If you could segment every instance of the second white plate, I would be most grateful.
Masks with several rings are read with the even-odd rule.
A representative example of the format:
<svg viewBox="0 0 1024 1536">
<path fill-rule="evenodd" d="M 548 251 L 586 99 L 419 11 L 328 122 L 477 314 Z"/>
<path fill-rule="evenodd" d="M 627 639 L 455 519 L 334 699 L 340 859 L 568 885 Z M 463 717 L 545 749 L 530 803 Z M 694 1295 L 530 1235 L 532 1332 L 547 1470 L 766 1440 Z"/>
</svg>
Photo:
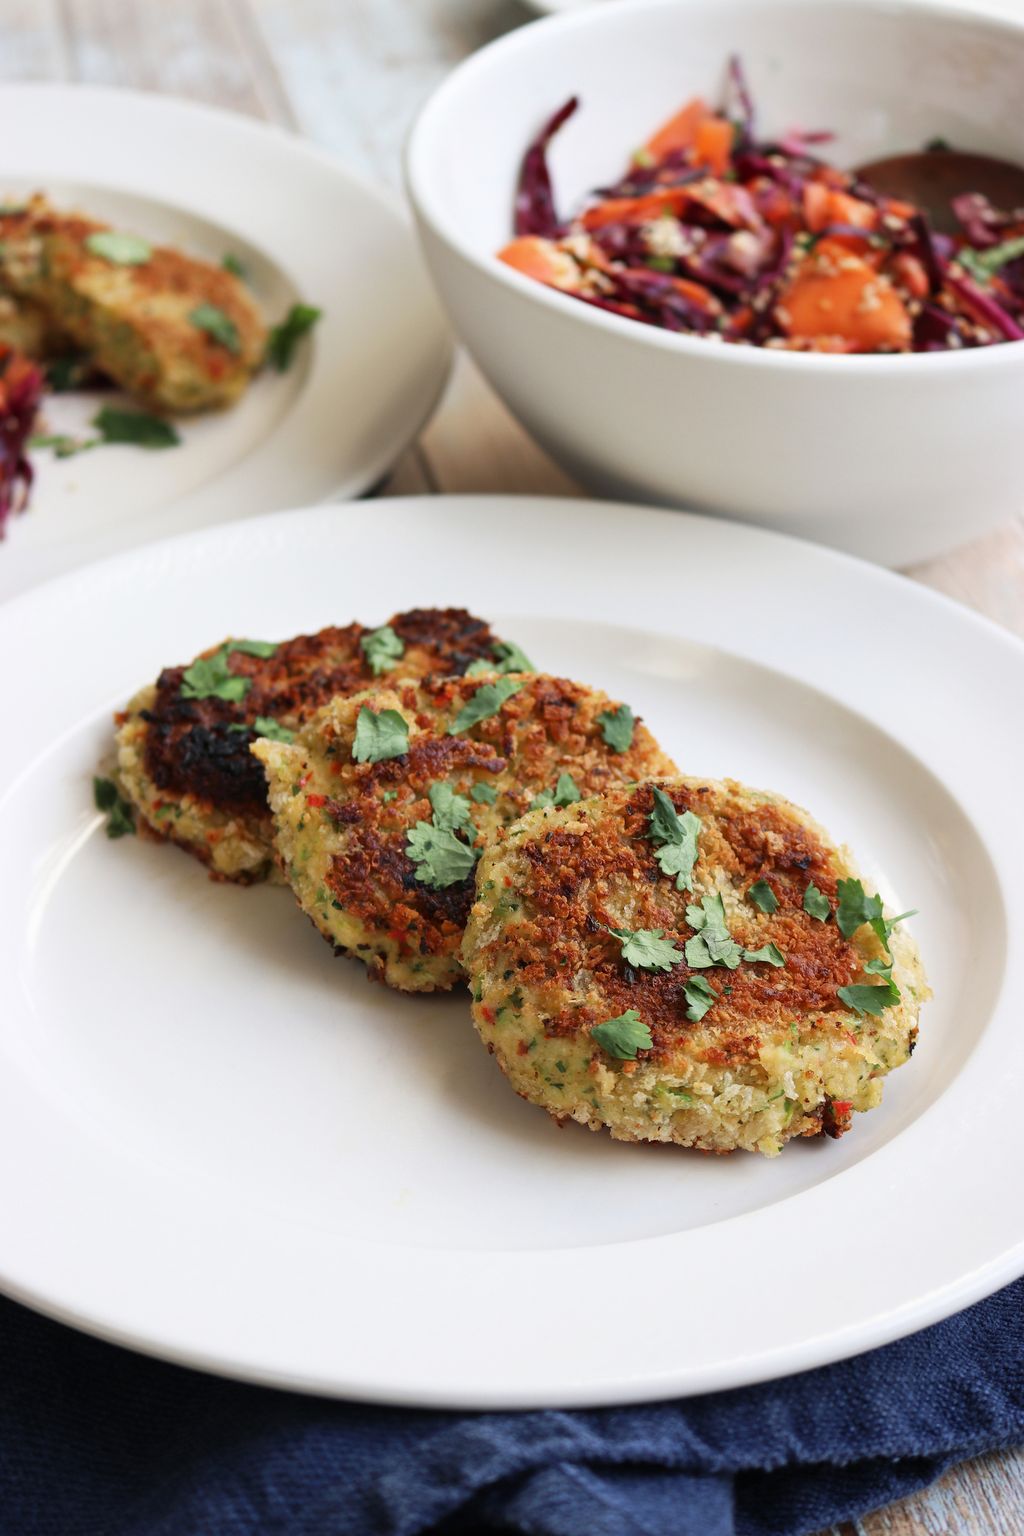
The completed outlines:
<svg viewBox="0 0 1024 1536">
<path fill-rule="evenodd" d="M 32 454 L 37 476 L 28 512 L 11 520 L 0 548 L 0 598 L 95 557 L 170 533 L 293 505 L 358 495 L 383 475 L 426 419 L 446 379 L 450 353 L 447 332 L 404 213 L 390 196 L 370 186 L 325 153 L 292 135 L 239 116 L 174 99 L 86 87 L 17 84 L 0 86 L 0 198 L 44 189 L 58 207 L 80 207 L 126 229 L 218 262 L 229 252 L 239 259 L 270 323 L 280 320 L 296 300 L 320 307 L 323 316 L 286 374 L 263 371 L 235 408 L 180 422 L 181 447 L 158 451 L 112 446 L 61 461 L 42 448 Z M 81 435 L 106 394 L 47 396 L 44 429 Z"/>
<path fill-rule="evenodd" d="M 926 1324 L 1024 1271 L 1019 1085 L 1024 1075 L 1024 953 L 1006 937 L 1024 932 L 1024 830 L 1019 812 L 1024 647 L 980 619 L 887 572 L 761 531 L 685 515 L 583 502 L 474 497 L 395 501 L 283 514 L 141 549 L 28 594 L 0 610 L 0 651 L 32 662 L 8 667 L 0 786 L 0 1286 L 63 1319 L 178 1360 L 270 1382 L 386 1401 L 485 1407 L 615 1402 L 726 1387 L 850 1354 Z M 178 850 L 106 837 L 91 804 L 90 777 L 111 740 L 110 716 L 145 678 L 229 633 L 270 638 L 426 603 L 471 603 L 547 669 L 579 677 L 631 702 L 686 771 L 732 776 L 791 795 L 849 845 L 898 910 L 919 907 L 914 926 L 935 992 L 913 1060 L 886 1082 L 884 1103 L 840 1141 L 793 1144 L 775 1162 L 627 1145 L 553 1122 L 512 1094 L 473 1033 L 466 996 L 406 997 L 370 984 L 356 964 L 335 959 L 283 889 L 218 886 Z"/>
</svg>

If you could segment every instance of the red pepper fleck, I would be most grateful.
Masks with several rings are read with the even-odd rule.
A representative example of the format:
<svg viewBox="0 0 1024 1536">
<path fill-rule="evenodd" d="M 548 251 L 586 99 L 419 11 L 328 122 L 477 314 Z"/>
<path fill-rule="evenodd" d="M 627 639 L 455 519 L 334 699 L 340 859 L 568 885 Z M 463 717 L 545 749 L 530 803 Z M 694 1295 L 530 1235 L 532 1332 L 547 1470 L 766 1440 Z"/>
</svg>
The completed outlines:
<svg viewBox="0 0 1024 1536">
<path fill-rule="evenodd" d="M 307 805 L 314 808 L 322 807 L 326 801 L 327 796 L 316 793 L 311 793 L 306 796 Z"/>
<path fill-rule="evenodd" d="M 496 1017 L 492 1009 L 486 1005 L 481 1007 L 481 1013 L 487 1023 L 492 1025 L 496 1024 Z"/>
</svg>

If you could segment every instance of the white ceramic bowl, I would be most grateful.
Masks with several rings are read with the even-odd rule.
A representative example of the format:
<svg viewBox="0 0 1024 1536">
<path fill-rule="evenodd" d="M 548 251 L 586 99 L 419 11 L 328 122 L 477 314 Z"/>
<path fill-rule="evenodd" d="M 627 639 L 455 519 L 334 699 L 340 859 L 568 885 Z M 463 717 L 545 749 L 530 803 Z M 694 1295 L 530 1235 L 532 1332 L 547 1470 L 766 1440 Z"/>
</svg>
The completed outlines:
<svg viewBox="0 0 1024 1536">
<path fill-rule="evenodd" d="M 670 334 L 595 309 L 520 276 L 492 254 L 511 237 L 513 191 L 523 150 L 540 123 L 574 92 L 583 105 L 553 144 L 550 159 L 559 207 L 570 211 L 588 190 L 615 177 L 634 146 L 691 94 L 715 95 L 729 53 L 739 51 L 750 78 L 764 131 L 828 126 L 840 135 L 830 150 L 840 164 L 853 164 L 942 136 L 959 146 L 1024 160 L 1019 108 L 1024 68 L 1024 26 L 934 4 L 825 0 L 615 0 L 604 5 L 529 25 L 485 48 L 454 71 L 426 105 L 407 145 L 406 178 L 431 272 L 463 341 L 512 410 L 545 448 L 587 487 L 609 496 L 700 508 L 780 528 L 893 565 L 924 559 L 985 531 L 1024 506 L 1024 343 L 948 355 L 824 356 L 758 350 Z"/>
</svg>

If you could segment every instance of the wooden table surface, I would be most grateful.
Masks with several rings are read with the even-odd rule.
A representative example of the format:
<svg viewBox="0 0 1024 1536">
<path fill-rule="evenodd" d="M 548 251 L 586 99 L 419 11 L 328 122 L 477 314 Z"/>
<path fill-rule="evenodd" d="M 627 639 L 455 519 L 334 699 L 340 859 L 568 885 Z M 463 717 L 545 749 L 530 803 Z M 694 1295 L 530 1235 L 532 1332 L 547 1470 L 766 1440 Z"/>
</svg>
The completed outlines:
<svg viewBox="0 0 1024 1536">
<path fill-rule="evenodd" d="M 416 109 L 452 65 L 491 38 L 530 19 L 515 0 L 0 0 L 0 78 L 15 80 L 69 80 L 163 92 L 207 102 L 295 129 L 391 186 L 398 186 L 400 146 Z M 411 494 L 447 491 L 577 494 L 577 489 L 516 424 L 465 357 L 459 357 L 443 404 L 416 444 L 402 456 L 382 494 Z M 1024 1452 L 1010 1452 L 965 1463 L 923 1494 L 841 1528 L 842 1536 L 983 1536 L 1019 1536 L 1024 1530 Z M 1024 635 L 1024 517 L 991 535 L 907 572 Z"/>
</svg>

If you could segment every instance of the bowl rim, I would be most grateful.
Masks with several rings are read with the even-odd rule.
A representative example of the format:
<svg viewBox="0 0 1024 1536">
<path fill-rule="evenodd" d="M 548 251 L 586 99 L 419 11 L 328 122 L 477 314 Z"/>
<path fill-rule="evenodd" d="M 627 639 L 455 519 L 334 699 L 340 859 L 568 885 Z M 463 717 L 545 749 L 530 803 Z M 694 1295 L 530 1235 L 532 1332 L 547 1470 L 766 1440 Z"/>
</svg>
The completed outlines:
<svg viewBox="0 0 1024 1536">
<path fill-rule="evenodd" d="M 695 11 L 709 8 L 702 0 L 603 0 L 602 4 L 544 16 L 496 38 L 458 64 L 433 91 L 415 117 L 403 148 L 402 169 L 407 194 L 419 225 L 426 228 L 452 252 L 490 280 L 572 322 L 659 351 L 714 360 L 728 367 L 778 367 L 793 371 L 834 371 L 898 378 L 926 373 L 939 378 L 942 372 L 1015 367 L 1014 358 L 1024 361 L 1024 347 L 1011 341 L 958 351 L 937 352 L 836 354 L 792 351 L 726 343 L 715 345 L 707 338 L 667 331 L 588 305 L 516 271 L 493 254 L 481 255 L 445 217 L 443 202 L 429 192 L 426 141 L 451 98 L 466 80 L 491 68 L 494 58 L 538 47 L 550 35 L 599 26 L 610 16 L 628 9 L 632 16 L 667 10 Z M 973 0 L 970 8 L 953 0 L 889 0 L 882 6 L 870 0 L 827 0 L 831 10 L 883 12 L 897 21 L 905 17 L 966 23 L 984 32 L 1024 39 L 1024 11 L 1019 22 L 986 0 Z M 821 0 L 780 0 L 787 10 L 820 9 Z M 712 0 L 715 12 L 747 6 L 751 0 Z M 762 10 L 771 10 L 778 0 L 756 0 Z"/>
</svg>

